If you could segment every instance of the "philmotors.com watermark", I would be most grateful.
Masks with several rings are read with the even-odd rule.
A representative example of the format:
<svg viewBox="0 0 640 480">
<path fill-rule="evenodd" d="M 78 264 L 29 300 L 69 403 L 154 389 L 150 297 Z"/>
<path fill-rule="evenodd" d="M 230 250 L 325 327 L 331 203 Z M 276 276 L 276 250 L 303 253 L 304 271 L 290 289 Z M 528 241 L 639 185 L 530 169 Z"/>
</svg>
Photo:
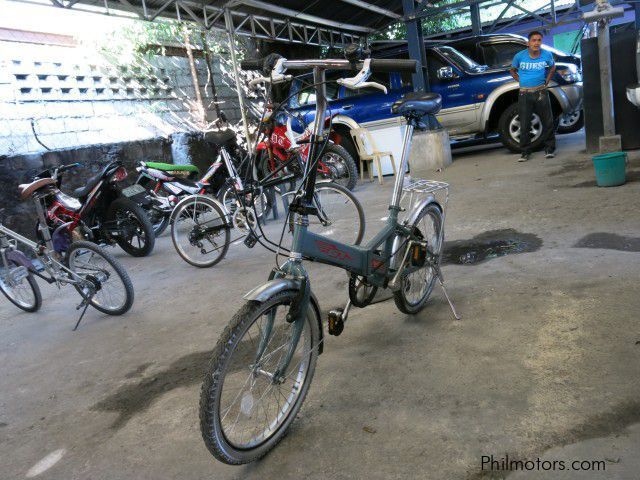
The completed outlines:
<svg viewBox="0 0 640 480">
<path fill-rule="evenodd" d="M 538 458 L 534 459 L 510 458 L 508 454 L 497 458 L 492 455 L 481 455 L 481 470 L 484 471 L 602 471 L 606 471 L 606 464 L 604 460 L 583 459 L 567 460 L 545 460 Z"/>
</svg>

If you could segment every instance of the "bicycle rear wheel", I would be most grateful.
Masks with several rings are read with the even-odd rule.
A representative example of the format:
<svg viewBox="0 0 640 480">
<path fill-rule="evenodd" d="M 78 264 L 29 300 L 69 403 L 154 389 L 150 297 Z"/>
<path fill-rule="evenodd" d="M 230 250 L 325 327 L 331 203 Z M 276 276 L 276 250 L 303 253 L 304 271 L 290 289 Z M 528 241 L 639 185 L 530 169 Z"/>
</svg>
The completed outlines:
<svg viewBox="0 0 640 480">
<path fill-rule="evenodd" d="M 199 268 L 211 267 L 223 259 L 228 250 L 230 242 L 230 228 L 227 223 L 226 214 L 220 204 L 212 198 L 201 195 L 193 195 L 182 200 L 176 207 L 172 214 L 171 235 L 174 246 L 180 257 L 188 263 Z"/>
<path fill-rule="evenodd" d="M 309 215 L 309 225 L 308 230 L 346 244 L 359 245 L 363 238 L 365 230 L 365 216 L 362 206 L 356 197 L 347 188 L 333 182 L 321 182 L 316 184 L 313 203 L 318 211 L 318 215 Z M 296 215 L 289 215 L 289 230 L 292 234 Z M 282 195 L 290 204 L 295 195 L 293 191 Z"/>
<path fill-rule="evenodd" d="M 419 212 L 412 226 L 413 239 L 426 241 L 426 261 L 420 268 L 401 266 L 408 272 L 401 274 L 401 288 L 393 293 L 396 305 L 401 312 L 408 314 L 414 314 L 420 311 L 426 303 L 433 289 L 436 279 L 436 272 L 431 262 L 435 262 L 439 265 L 442 250 L 443 236 L 441 232 L 443 225 L 442 211 L 436 204 L 430 203 Z M 396 258 L 403 259 L 408 243 L 397 253 Z M 402 241 L 407 240 L 403 237 Z"/>
<path fill-rule="evenodd" d="M 95 292 L 90 302 L 91 306 L 103 313 L 114 315 L 121 315 L 125 313 L 131 308 L 134 298 L 134 292 L 131 280 L 123 266 L 110 254 L 94 243 L 83 241 L 78 241 L 72 243 L 67 251 L 65 259 L 68 268 L 78 276 L 93 286 Z M 75 289 L 84 297 L 90 291 L 81 285 L 74 284 Z"/>
<path fill-rule="evenodd" d="M 235 465 L 249 463 L 262 457 L 282 439 L 305 399 L 314 373 L 318 355 L 320 333 L 318 316 L 311 304 L 301 326 L 286 319 L 291 303 L 298 293 L 291 290 L 279 293 L 264 302 L 248 301 L 233 318 L 218 341 L 202 385 L 200 404 L 200 416 L 201 430 L 205 444 L 214 457 L 225 463 Z M 283 376 L 279 376 L 277 368 L 288 349 L 299 326 L 300 336 L 288 367 Z"/>
</svg>

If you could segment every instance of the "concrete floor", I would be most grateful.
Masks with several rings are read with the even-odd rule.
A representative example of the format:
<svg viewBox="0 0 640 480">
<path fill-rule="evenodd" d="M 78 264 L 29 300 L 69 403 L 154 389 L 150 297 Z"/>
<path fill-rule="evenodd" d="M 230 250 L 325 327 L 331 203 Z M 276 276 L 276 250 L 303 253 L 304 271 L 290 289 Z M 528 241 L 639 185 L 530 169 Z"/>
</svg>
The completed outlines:
<svg viewBox="0 0 640 480">
<path fill-rule="evenodd" d="M 259 248 L 232 247 L 225 261 L 210 269 L 194 269 L 179 259 L 166 235 L 159 239 L 150 258 L 135 259 L 113 250 L 130 272 L 137 293 L 133 309 L 124 317 L 109 317 L 90 310 L 78 332 L 70 332 L 76 317 L 76 292 L 43 287 L 44 305 L 38 314 L 22 313 L 3 300 L 0 309 L 0 479 L 26 478 L 49 466 L 37 479 L 384 479 L 395 478 L 462 479 L 503 478 L 510 472 L 481 470 L 482 455 L 537 460 L 579 460 L 604 460 L 605 472 L 512 473 L 509 478 L 540 478 L 637 479 L 640 468 L 640 341 L 638 279 L 640 268 L 640 154 L 631 154 L 630 182 L 619 188 L 596 188 L 590 158 L 582 152 L 582 135 L 559 136 L 559 155 L 548 161 L 539 154 L 524 165 L 502 149 L 482 149 L 456 155 L 452 166 L 433 177 L 452 183 L 446 234 L 452 254 L 444 270 L 450 293 L 464 319 L 455 322 L 440 290 L 436 289 L 429 305 L 415 318 L 400 314 L 391 300 L 353 313 L 342 337 L 327 337 L 310 393 L 286 439 L 259 464 L 232 468 L 216 462 L 203 446 L 198 425 L 199 388 L 206 363 L 222 329 L 242 303 L 242 293 L 265 280 L 274 258 Z M 500 238 L 522 239 L 526 252 L 464 265 L 454 263 L 471 244 Z M 325 311 L 342 303 L 346 290 L 343 272 L 316 265 L 312 267 L 313 287 Z M 381 188 L 374 184 L 361 185 L 357 192 L 366 209 L 369 237 L 385 215 L 392 182 Z"/>
</svg>

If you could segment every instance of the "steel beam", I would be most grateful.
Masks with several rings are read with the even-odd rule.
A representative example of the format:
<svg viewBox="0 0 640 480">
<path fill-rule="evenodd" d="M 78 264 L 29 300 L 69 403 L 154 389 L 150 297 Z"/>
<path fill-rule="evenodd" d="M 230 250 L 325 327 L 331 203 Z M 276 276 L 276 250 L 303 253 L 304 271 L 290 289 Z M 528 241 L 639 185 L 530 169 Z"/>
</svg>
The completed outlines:
<svg viewBox="0 0 640 480">
<path fill-rule="evenodd" d="M 244 0 L 240 3 L 244 5 L 260 9 L 280 15 L 295 18 L 299 20 L 309 22 L 318 25 L 328 26 L 340 29 L 366 33 L 370 33 L 374 32 L 374 29 L 367 27 L 334 21 L 330 19 L 304 13 L 300 11 L 294 10 L 279 6 L 259 0 Z"/>
<path fill-rule="evenodd" d="M 428 79 L 425 75 L 427 63 L 422 27 L 422 21 L 419 17 L 412 20 L 406 21 L 408 48 L 410 58 L 417 61 L 417 69 L 412 78 L 415 91 L 429 91 Z M 409 18 L 415 13 L 416 7 L 414 0 L 402 0 L 403 7 L 403 11 L 405 18 Z"/>
<path fill-rule="evenodd" d="M 478 3 L 470 5 L 470 14 L 472 26 L 472 31 L 474 35 L 478 35 L 482 33 L 482 25 L 480 15 L 480 8 Z"/>
<path fill-rule="evenodd" d="M 239 72 L 239 65 L 237 61 L 233 19 L 230 10 L 227 9 L 224 16 L 232 64 L 233 68 L 241 116 L 243 124 L 243 128 L 247 145 L 247 151 L 251 156 L 253 153 L 253 145 L 249 136 L 248 123 L 242 87 Z"/>
<path fill-rule="evenodd" d="M 397 20 L 402 18 L 402 16 L 390 10 L 385 9 L 369 3 L 361 0 L 341 0 L 344 2 L 358 7 L 364 9 L 377 13 L 381 14 L 394 19 Z"/>
</svg>

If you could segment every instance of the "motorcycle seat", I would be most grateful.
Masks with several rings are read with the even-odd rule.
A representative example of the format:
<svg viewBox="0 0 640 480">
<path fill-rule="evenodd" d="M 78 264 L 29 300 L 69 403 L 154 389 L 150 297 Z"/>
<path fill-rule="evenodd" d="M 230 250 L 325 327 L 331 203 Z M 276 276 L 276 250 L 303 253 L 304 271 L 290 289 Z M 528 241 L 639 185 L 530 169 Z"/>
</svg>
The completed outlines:
<svg viewBox="0 0 640 480">
<path fill-rule="evenodd" d="M 21 184 L 17 186 L 19 190 L 21 199 L 26 199 L 32 195 L 36 191 L 48 186 L 55 185 L 57 184 L 56 180 L 49 178 L 41 178 L 29 183 Z"/>
<path fill-rule="evenodd" d="M 193 165 L 180 165 L 164 163 L 156 162 L 141 162 L 147 167 L 166 172 L 179 171 L 194 172 L 199 175 L 199 170 L 197 166 Z"/>
<path fill-rule="evenodd" d="M 73 196 L 79 199 L 86 197 L 96 185 L 100 182 L 104 175 L 104 171 L 101 172 L 92 177 L 89 178 L 84 186 L 78 188 L 73 191 Z"/>
</svg>

